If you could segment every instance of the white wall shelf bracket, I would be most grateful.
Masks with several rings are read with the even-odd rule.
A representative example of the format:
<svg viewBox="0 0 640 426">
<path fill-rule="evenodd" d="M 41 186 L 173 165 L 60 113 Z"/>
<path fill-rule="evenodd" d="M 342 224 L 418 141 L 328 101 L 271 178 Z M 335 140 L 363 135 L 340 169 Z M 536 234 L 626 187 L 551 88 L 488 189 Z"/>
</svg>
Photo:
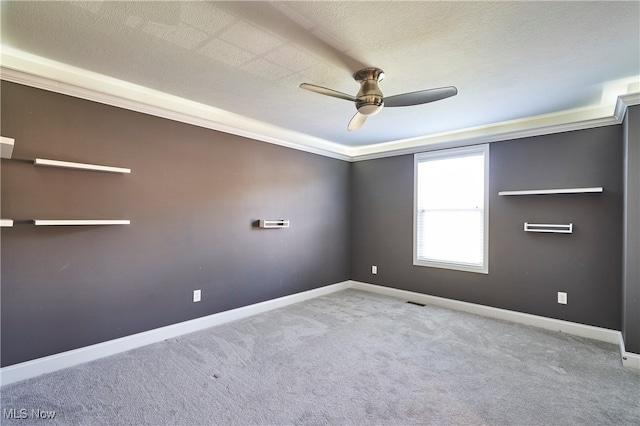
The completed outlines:
<svg viewBox="0 0 640 426">
<path fill-rule="evenodd" d="M 12 154 L 14 146 L 14 139 L 2 136 L 0 136 L 0 158 L 4 158 L 9 159 L 12 157 Z"/>
<path fill-rule="evenodd" d="M 565 224 L 535 224 L 524 222 L 524 231 L 527 232 L 552 233 L 562 233 L 569 234 L 573 232 L 573 223 Z"/>
<path fill-rule="evenodd" d="M 262 228 L 289 228 L 290 222 L 289 220 L 260 220 L 259 223 L 259 227 Z"/>
<path fill-rule="evenodd" d="M 50 220 L 34 219 L 33 221 L 35 226 L 74 226 L 81 225 L 79 226 L 114 225 L 130 225 L 130 220 Z"/>
<path fill-rule="evenodd" d="M 585 187 L 583 188 L 574 188 L 552 189 L 523 190 L 511 191 L 500 191 L 497 195 L 504 196 L 536 195 L 570 194 L 587 193 L 603 193 L 603 187 Z"/>
<path fill-rule="evenodd" d="M 38 166 L 43 166 L 74 169 L 100 171 L 104 172 L 121 173 L 131 173 L 131 169 L 127 168 L 116 167 L 100 165 L 71 162 L 55 160 L 36 158 L 33 163 Z"/>
</svg>

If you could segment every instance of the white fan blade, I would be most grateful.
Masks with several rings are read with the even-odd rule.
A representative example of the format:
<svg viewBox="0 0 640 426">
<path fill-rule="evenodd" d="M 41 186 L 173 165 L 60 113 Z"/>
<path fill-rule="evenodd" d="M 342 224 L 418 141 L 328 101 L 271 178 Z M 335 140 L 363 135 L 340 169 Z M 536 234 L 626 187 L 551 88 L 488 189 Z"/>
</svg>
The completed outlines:
<svg viewBox="0 0 640 426">
<path fill-rule="evenodd" d="M 320 86 L 312 85 L 313 84 L 302 83 L 299 87 L 303 89 L 315 92 L 321 94 L 337 98 L 351 101 L 356 102 L 356 97 L 331 89 Z"/>
<path fill-rule="evenodd" d="M 348 130 L 351 131 L 360 129 L 365 122 L 368 116 L 362 114 L 358 112 L 356 112 L 356 113 L 350 121 L 348 125 Z"/>
<path fill-rule="evenodd" d="M 453 86 L 432 89 L 396 95 L 384 98 L 384 107 L 390 107 L 409 106 L 423 104 L 447 98 L 457 94 L 457 88 Z"/>
</svg>

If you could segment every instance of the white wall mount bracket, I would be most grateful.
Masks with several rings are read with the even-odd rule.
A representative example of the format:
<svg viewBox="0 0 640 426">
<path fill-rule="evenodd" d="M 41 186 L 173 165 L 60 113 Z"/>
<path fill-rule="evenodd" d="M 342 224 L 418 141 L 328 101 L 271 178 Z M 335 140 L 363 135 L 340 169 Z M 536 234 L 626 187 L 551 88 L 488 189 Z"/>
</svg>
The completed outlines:
<svg viewBox="0 0 640 426">
<path fill-rule="evenodd" d="M 527 232 L 552 233 L 573 233 L 573 223 L 565 224 L 535 224 L 524 222 L 524 231 Z"/>
</svg>

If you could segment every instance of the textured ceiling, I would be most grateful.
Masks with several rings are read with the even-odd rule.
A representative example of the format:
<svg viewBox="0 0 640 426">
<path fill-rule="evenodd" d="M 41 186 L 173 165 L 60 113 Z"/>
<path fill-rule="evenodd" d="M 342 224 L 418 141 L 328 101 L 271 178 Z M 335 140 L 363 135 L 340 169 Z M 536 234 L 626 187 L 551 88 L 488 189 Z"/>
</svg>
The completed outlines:
<svg viewBox="0 0 640 426">
<path fill-rule="evenodd" d="M 293 131 L 353 147 L 453 131 L 600 104 L 604 91 L 613 81 L 634 82 L 640 74 L 640 2 L 162 2 L 20 2 L 2 1 L 2 45 L 215 107 Z M 458 87 L 458 96 L 426 105 L 386 109 L 369 119 L 362 129 L 351 133 L 345 128 L 355 109 L 352 103 L 298 89 L 301 82 L 324 86 L 355 95 L 359 87 L 350 75 L 363 66 L 381 67 L 387 76 L 380 86 L 385 96 L 451 85 Z"/>
</svg>

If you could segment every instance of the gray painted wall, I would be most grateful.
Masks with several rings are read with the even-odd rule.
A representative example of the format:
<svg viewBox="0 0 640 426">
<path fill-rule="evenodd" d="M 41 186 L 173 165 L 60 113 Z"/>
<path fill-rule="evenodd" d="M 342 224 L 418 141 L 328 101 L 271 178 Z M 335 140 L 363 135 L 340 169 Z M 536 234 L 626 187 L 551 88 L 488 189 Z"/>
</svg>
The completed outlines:
<svg viewBox="0 0 640 426">
<path fill-rule="evenodd" d="M 490 247 L 488 275 L 416 266 L 412 264 L 413 154 L 354 163 L 352 174 L 352 279 L 360 281 L 507 309 L 619 330 L 621 306 L 622 186 L 622 126 L 607 127 L 490 144 Z M 496 195 L 499 190 L 604 186 L 604 194 L 595 194 L 508 197 Z M 525 233 L 522 226 L 525 221 L 536 223 L 574 223 L 574 233 L 570 235 Z M 568 305 L 557 304 L 557 291 L 568 292 Z M 378 275 L 371 275 L 371 265 L 378 265 Z"/>
<path fill-rule="evenodd" d="M 16 139 L 13 160 L 2 160 L 2 217 L 17 219 L 132 219 L 130 226 L 78 227 L 36 227 L 25 222 L 2 230 L 1 300 L 2 366 L 9 365 L 254 303 L 346 280 L 350 278 L 350 167 L 348 163 L 2 81 L 2 135 Z M 24 160 L 37 157 L 127 167 L 133 171 L 127 175 L 36 167 Z M 265 230 L 252 227 L 253 220 L 264 219 L 291 219 L 290 229 Z M 202 302 L 191 301 L 193 289 L 202 289 Z"/>
<path fill-rule="evenodd" d="M 491 144 L 490 271 L 487 275 L 412 266 L 413 155 L 400 156 L 352 164 L 6 82 L 2 82 L 2 134 L 16 139 L 14 159 L 1 161 L 2 217 L 18 219 L 49 218 L 131 218 L 130 226 L 102 227 L 36 227 L 25 222 L 2 230 L 2 366 L 8 365 L 337 282 L 350 279 L 615 329 L 625 324 L 628 350 L 640 352 L 631 339 L 638 336 L 637 301 L 640 285 L 626 286 L 627 300 L 622 295 L 623 125 Z M 131 176 L 35 167 L 27 161 L 37 157 L 131 167 Z M 499 190 L 603 185 L 604 194 L 507 198 L 496 195 Z M 524 234 L 523 221 L 574 222 L 574 235 Z M 292 227 L 284 230 L 259 230 L 251 225 L 260 218 L 292 220 Z M 556 304 L 556 291 L 568 292 L 569 305 Z M 203 302 L 191 303 L 193 289 L 202 289 Z M 638 108 L 632 108 L 628 120 L 637 120 Z M 370 275 L 372 264 L 379 265 L 379 275 Z"/>
<path fill-rule="evenodd" d="M 624 130 L 624 173 L 625 177 L 624 200 L 623 281 L 623 307 L 622 330 L 625 341 L 625 347 L 627 351 L 640 354 L 640 106 L 629 107 L 623 124 Z"/>
</svg>

